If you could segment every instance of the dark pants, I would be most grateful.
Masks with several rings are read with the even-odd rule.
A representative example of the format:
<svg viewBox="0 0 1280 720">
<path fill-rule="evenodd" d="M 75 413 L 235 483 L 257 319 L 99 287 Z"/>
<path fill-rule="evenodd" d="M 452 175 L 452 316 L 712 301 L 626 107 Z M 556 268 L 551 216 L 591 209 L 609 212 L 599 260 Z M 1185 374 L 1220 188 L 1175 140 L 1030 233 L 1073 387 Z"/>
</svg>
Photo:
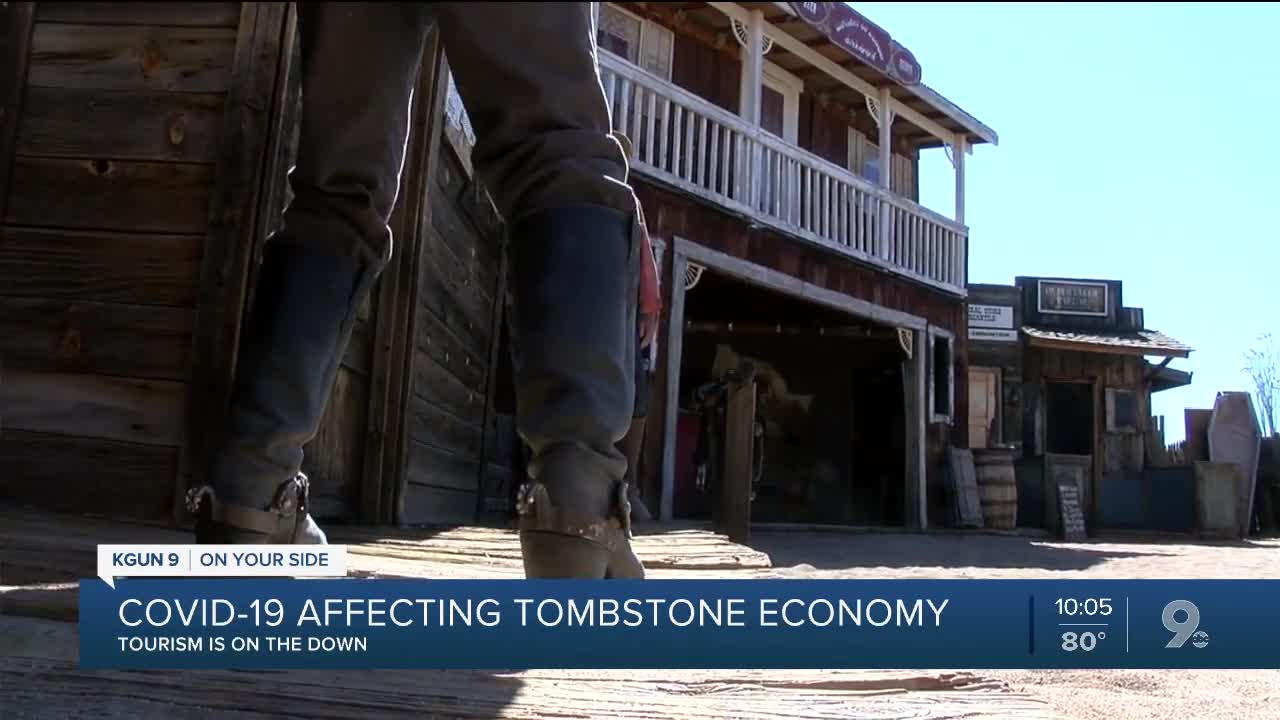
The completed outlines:
<svg viewBox="0 0 1280 720">
<path fill-rule="evenodd" d="M 263 295 L 244 351 L 227 437 L 213 466 L 213 484 L 224 499 L 257 507 L 267 503 L 275 486 L 260 480 L 268 475 L 283 483 L 302 466 L 302 446 L 314 436 L 359 305 L 390 257 L 393 245 L 388 222 L 397 198 L 407 142 L 412 97 L 431 24 L 438 23 L 447 59 L 478 140 L 471 159 L 479 178 L 489 190 L 512 235 L 512 291 L 519 327 L 514 327 L 518 427 L 534 451 L 534 464 L 563 466 L 604 481 L 622 479 L 626 461 L 613 445 L 627 432 L 632 413 L 637 242 L 635 197 L 627 183 L 627 162 L 610 132 L 609 111 L 597 70 L 590 3 L 356 3 L 298 3 L 302 93 L 298 160 L 289 178 L 293 196 L 281 230 L 266 246 L 293 247 L 304 259 L 325 256 L 322 288 L 291 269 L 308 263 L 283 255 L 259 283 L 274 282 L 288 291 Z M 340 262 L 361 268 L 352 282 L 334 269 Z M 581 256 L 585 266 L 572 268 L 566 256 Z M 549 217 L 543 211 L 567 209 L 570 213 Z M 622 218 L 615 233 L 610 217 Z"/>
</svg>

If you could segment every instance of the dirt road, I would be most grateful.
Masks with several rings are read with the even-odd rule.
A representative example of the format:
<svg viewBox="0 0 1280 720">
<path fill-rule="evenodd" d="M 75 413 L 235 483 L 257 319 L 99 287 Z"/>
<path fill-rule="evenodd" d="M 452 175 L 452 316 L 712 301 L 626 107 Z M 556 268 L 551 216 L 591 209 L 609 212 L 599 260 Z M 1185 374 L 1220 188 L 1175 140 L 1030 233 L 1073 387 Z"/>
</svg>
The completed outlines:
<svg viewBox="0 0 1280 720">
<path fill-rule="evenodd" d="M 1124 540 L 1070 544 L 992 535 L 949 535 L 765 533 L 753 535 L 752 546 L 771 555 L 775 574 L 782 577 L 863 578 L 1280 578 L 1280 540 L 1217 544 Z M 984 671 L 980 674 L 1008 683 L 1011 688 L 1044 699 L 1061 717 L 1082 720 L 1217 719 L 1280 719 L 1280 671 Z"/>
</svg>

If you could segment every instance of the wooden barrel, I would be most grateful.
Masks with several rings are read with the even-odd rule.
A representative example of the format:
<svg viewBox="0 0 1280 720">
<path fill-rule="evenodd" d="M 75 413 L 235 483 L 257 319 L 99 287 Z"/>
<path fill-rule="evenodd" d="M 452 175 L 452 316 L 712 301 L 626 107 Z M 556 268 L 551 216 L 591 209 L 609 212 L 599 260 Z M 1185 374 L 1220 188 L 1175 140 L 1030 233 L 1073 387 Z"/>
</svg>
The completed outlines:
<svg viewBox="0 0 1280 720">
<path fill-rule="evenodd" d="M 1010 449 L 973 449 L 976 479 L 985 527 L 997 529 L 1012 529 L 1016 528 L 1017 504 L 1017 489 L 1014 465 L 1014 451 Z"/>
</svg>

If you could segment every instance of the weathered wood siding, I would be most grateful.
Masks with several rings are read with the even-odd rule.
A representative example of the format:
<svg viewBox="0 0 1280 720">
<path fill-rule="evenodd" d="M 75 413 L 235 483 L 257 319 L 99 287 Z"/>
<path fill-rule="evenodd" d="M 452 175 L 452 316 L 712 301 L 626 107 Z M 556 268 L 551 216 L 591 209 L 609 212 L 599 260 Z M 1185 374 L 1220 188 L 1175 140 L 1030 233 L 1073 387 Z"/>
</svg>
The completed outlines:
<svg viewBox="0 0 1280 720">
<path fill-rule="evenodd" d="M 499 480 L 508 467 L 496 459 L 501 450 L 484 451 L 487 395 L 491 380 L 491 345 L 495 340 L 495 301 L 501 297 L 503 234 L 501 223 L 480 186 L 468 175 L 451 143 L 441 143 L 440 163 L 430 190 L 431 223 L 422 240 L 425 244 L 418 290 L 421 305 L 416 329 L 415 374 L 409 416 L 408 481 L 402 503 L 401 523 L 412 524 L 472 522 L 478 510 L 482 457 L 495 458 L 486 465 L 485 478 Z"/>
<path fill-rule="evenodd" d="M 0 15 L 5 42 L 0 59 L 0 98 L 6 131 L 0 134 L 0 407 L 0 500 L 148 521 L 169 519 L 181 466 L 188 383 L 202 269 L 210 243 L 243 226 L 237 213 L 224 214 L 230 202 L 252 202 L 253 195 L 218 195 L 215 178 L 251 186 L 227 152 L 226 118 L 235 117 L 249 135 L 239 138 L 251 149 L 264 143 L 264 113 L 246 118 L 242 105 L 272 90 L 275 68 L 251 62 L 279 44 L 267 28 L 282 26 L 282 8 L 242 10 L 241 3 L 38 3 L 30 26 L 31 3 L 8 3 Z"/>
<path fill-rule="evenodd" d="M 1121 481 L 1138 477 L 1145 467 L 1145 439 L 1146 423 L 1142 421 L 1150 415 L 1150 397 L 1145 385 L 1145 370 L 1142 357 L 1032 348 L 1026 348 L 1024 352 L 1023 428 L 1027 443 L 1025 451 L 1028 455 L 1041 455 L 1045 450 L 1045 430 L 1049 421 L 1044 400 L 1044 382 L 1056 380 L 1086 380 L 1092 383 L 1092 398 L 1094 406 L 1092 481 L 1091 496 L 1095 500 L 1102 496 L 1097 484 L 1107 482 L 1109 476 Z M 1106 393 L 1107 388 L 1134 391 L 1137 395 L 1137 415 L 1140 425 L 1135 432 L 1107 432 Z M 1095 505 L 1086 510 L 1091 513 L 1098 509 Z"/>
<path fill-rule="evenodd" d="M 998 368 L 1001 372 L 1001 439 L 1005 442 L 1023 442 L 1023 416 L 1022 411 L 1023 373 L 1022 346 L 1020 341 L 1012 342 L 970 341 L 968 357 L 970 367 Z M 1018 289 L 1014 286 L 970 284 L 968 304 L 1012 307 L 1014 330 L 1023 326 L 1022 307 Z M 957 377 L 957 382 L 968 383 L 968 377 Z"/>
</svg>

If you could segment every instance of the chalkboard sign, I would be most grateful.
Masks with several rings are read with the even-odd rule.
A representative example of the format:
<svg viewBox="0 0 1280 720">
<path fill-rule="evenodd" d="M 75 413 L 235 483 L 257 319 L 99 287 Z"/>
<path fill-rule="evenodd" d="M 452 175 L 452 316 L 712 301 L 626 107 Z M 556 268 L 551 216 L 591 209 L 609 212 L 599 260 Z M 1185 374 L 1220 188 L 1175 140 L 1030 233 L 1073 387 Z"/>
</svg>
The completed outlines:
<svg viewBox="0 0 1280 720">
<path fill-rule="evenodd" d="M 1079 488 L 1073 484 L 1058 484 L 1059 529 L 1064 540 L 1074 542 L 1087 540 L 1087 536 L 1084 517 L 1082 509 Z"/>
</svg>

